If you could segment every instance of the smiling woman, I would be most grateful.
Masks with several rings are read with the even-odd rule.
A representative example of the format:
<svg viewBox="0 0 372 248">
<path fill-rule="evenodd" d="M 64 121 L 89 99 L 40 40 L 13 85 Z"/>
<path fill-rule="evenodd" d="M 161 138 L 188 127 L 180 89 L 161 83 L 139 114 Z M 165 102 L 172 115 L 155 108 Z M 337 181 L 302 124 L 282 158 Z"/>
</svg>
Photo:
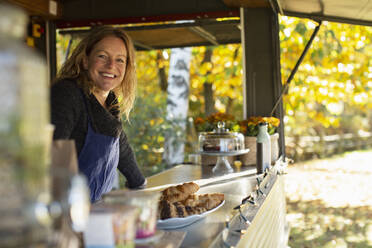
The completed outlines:
<svg viewBox="0 0 372 248">
<path fill-rule="evenodd" d="M 97 43 L 92 51 L 88 57 L 84 57 L 83 64 L 85 70 L 87 70 L 90 78 L 93 82 L 96 87 L 93 93 L 102 106 L 107 107 L 105 101 L 110 91 L 114 89 L 120 85 L 124 78 L 125 72 L 127 54 L 126 47 L 122 39 L 114 36 L 108 36 Z"/>
<path fill-rule="evenodd" d="M 102 195 L 111 190 L 116 176 L 117 167 L 126 178 L 128 188 L 136 188 L 144 186 L 146 181 L 139 169 L 133 152 L 123 131 L 121 119 L 123 113 L 128 119 L 134 100 L 136 87 L 134 50 L 131 40 L 122 30 L 104 26 L 96 28 L 80 42 L 70 57 L 62 67 L 51 91 L 51 110 L 52 122 L 55 126 L 54 139 L 73 139 L 76 144 L 80 172 L 86 175 L 91 192 L 91 201 L 94 202 L 100 199 Z"/>
</svg>

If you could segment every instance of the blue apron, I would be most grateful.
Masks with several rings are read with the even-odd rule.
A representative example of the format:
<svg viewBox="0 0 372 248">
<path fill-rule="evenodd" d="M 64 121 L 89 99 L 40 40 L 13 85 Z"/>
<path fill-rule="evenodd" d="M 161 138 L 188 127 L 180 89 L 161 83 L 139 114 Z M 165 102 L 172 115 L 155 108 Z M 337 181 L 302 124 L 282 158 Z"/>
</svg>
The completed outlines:
<svg viewBox="0 0 372 248">
<path fill-rule="evenodd" d="M 119 160 L 119 137 L 115 137 L 104 135 L 97 133 L 92 129 L 88 111 L 88 130 L 83 147 L 78 157 L 79 165 L 79 169 L 87 178 L 90 191 L 91 202 L 95 202 L 101 199 L 102 195 L 112 190 L 114 179 L 115 181 L 116 170 Z"/>
</svg>

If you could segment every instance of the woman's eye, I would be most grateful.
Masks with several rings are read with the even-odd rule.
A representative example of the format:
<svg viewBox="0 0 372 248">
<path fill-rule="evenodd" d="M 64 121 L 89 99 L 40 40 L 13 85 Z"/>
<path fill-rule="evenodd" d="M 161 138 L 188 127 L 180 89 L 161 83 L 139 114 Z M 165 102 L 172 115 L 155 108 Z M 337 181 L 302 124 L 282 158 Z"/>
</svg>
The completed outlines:
<svg viewBox="0 0 372 248">
<path fill-rule="evenodd" d="M 124 63 L 126 62 L 122 59 L 117 59 L 117 62 L 120 63 Z"/>
<path fill-rule="evenodd" d="M 106 55 L 100 54 L 99 53 L 98 57 L 104 59 L 106 58 Z"/>
</svg>

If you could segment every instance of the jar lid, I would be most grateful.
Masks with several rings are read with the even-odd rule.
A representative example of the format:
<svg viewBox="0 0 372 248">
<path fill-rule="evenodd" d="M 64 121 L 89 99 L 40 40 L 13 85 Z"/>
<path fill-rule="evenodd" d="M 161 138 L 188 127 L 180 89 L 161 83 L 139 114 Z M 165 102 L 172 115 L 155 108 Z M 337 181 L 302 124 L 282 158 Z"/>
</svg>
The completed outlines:
<svg viewBox="0 0 372 248">
<path fill-rule="evenodd" d="M 199 135 L 202 136 L 210 138 L 216 138 L 214 139 L 221 138 L 227 139 L 230 138 L 235 138 L 242 135 L 241 133 L 235 132 L 229 132 L 229 130 L 225 128 L 225 123 L 223 122 L 218 122 L 217 127 L 218 128 L 211 132 L 203 132 Z"/>
<path fill-rule="evenodd" d="M 206 132 L 199 134 L 202 136 L 213 138 L 234 138 L 238 136 L 239 136 L 240 133 L 232 132 L 221 133 L 211 132 Z"/>
</svg>

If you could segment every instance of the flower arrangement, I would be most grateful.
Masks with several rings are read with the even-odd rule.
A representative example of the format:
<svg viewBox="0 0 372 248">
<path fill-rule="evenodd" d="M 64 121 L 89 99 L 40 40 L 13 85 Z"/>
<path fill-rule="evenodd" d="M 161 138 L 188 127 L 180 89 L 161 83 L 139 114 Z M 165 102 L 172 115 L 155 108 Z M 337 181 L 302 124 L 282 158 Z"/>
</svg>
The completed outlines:
<svg viewBox="0 0 372 248">
<path fill-rule="evenodd" d="M 245 120 L 236 121 L 234 116 L 219 112 L 209 116 L 205 118 L 201 117 L 197 117 L 194 121 L 194 125 L 197 132 L 207 132 L 215 130 L 217 127 L 217 123 L 221 121 L 225 122 L 225 128 L 230 130 L 230 131 L 242 133 L 245 137 L 245 147 L 250 149 L 249 153 L 241 155 L 239 160 L 245 165 L 252 165 L 256 164 L 256 137 L 258 133 L 258 124 L 266 122 L 268 125 L 268 132 L 270 136 L 271 142 L 271 155 L 272 163 L 278 159 L 279 149 L 278 143 L 279 135 L 275 133 L 280 124 L 280 119 L 273 117 L 251 117 Z M 215 159 L 212 161 L 208 159 L 208 156 L 202 155 L 202 164 L 209 164 L 216 163 Z"/>
<path fill-rule="evenodd" d="M 258 132 L 258 124 L 260 123 L 264 123 L 264 122 L 268 123 L 268 131 L 269 135 L 271 135 L 275 133 L 277 128 L 280 124 L 280 120 L 278 118 L 274 117 L 262 117 L 258 116 L 260 117 L 251 117 L 246 120 L 239 121 L 238 123 L 240 132 L 244 134 L 246 136 L 257 136 Z"/>
<path fill-rule="evenodd" d="M 225 128 L 230 130 L 231 131 L 239 131 L 239 125 L 237 121 L 235 120 L 234 116 L 229 114 L 218 112 L 217 112 L 205 118 L 201 117 L 197 117 L 194 121 L 194 125 L 197 131 L 200 132 L 207 132 L 215 130 L 217 127 L 217 123 L 221 121 L 225 123 Z"/>
<path fill-rule="evenodd" d="M 280 124 L 280 120 L 275 117 L 251 117 L 245 120 L 239 121 L 235 120 L 234 116 L 226 113 L 217 112 L 205 118 L 201 117 L 197 117 L 194 121 L 194 126 L 198 132 L 207 132 L 215 130 L 217 127 L 217 123 L 221 121 L 225 122 L 225 128 L 235 132 L 240 132 L 244 134 L 242 135 L 249 136 L 257 136 L 258 132 L 258 124 L 264 122 L 268 123 L 268 132 L 270 136 L 276 132 L 277 128 Z"/>
</svg>

